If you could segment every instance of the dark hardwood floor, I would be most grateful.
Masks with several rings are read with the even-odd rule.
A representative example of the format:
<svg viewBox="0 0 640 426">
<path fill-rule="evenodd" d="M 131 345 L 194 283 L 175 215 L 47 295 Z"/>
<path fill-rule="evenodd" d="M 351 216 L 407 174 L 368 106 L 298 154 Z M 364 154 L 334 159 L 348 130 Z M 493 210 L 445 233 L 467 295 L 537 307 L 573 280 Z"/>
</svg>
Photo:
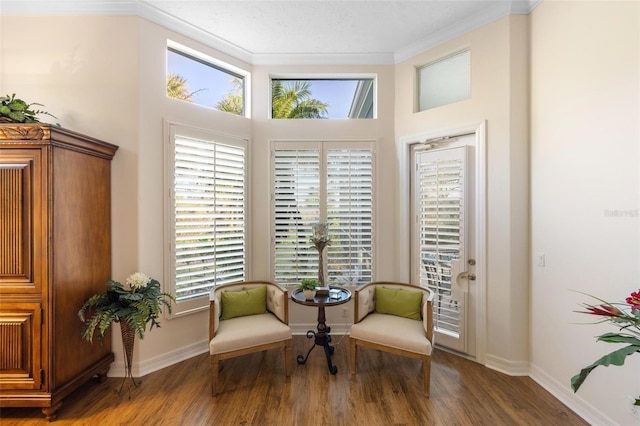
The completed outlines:
<svg viewBox="0 0 640 426">
<path fill-rule="evenodd" d="M 419 361 L 366 349 L 359 350 L 358 373 L 352 380 L 348 367 L 348 337 L 334 336 L 335 350 L 334 361 L 339 370 L 335 376 L 328 373 L 325 356 L 320 347 L 313 349 L 306 366 L 295 363 L 291 379 L 285 380 L 282 351 L 270 351 L 223 361 L 220 375 L 222 390 L 217 398 L 210 397 L 209 356 L 204 354 L 145 376 L 140 387 L 131 389 L 131 399 L 125 389 L 120 396 L 113 390 L 120 386 L 122 379 L 110 378 L 102 383 L 91 381 L 66 399 L 54 424 L 61 425 L 362 425 L 370 426 L 389 425 L 587 425 L 583 420 L 528 377 L 510 377 L 443 351 L 436 351 L 432 359 L 431 396 L 426 399 L 422 393 Z M 0 413 L 0 426 L 48 424 L 38 408 L 1 408 Z M 294 355 L 306 354 L 310 343 L 304 336 L 294 336 Z"/>
</svg>

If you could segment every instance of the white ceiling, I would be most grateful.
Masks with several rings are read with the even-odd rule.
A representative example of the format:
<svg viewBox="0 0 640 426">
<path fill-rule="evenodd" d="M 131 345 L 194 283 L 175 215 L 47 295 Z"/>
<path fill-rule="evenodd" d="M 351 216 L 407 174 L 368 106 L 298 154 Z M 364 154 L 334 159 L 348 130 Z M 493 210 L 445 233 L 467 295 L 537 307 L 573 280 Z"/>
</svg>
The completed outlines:
<svg viewBox="0 0 640 426">
<path fill-rule="evenodd" d="M 34 14 L 136 14 L 201 41 L 251 63 L 394 63 L 508 14 L 527 14 L 542 0 L 296 0 L 273 1 L 263 0 L 111 0 L 0 0 L 0 13 L 23 13 L 27 10 Z"/>
</svg>

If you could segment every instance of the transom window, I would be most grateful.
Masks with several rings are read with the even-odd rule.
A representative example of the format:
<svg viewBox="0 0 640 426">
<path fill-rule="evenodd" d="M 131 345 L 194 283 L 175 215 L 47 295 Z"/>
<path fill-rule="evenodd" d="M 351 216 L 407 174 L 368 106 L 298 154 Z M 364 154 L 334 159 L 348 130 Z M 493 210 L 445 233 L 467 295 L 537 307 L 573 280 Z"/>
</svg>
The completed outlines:
<svg viewBox="0 0 640 426">
<path fill-rule="evenodd" d="M 271 78 L 272 93 L 271 116 L 274 119 L 367 119 L 375 118 L 375 79 L 371 77 L 362 78 L 344 77 L 342 78 Z"/>
<path fill-rule="evenodd" d="M 236 115 L 248 116 L 246 98 L 248 74 L 244 71 L 194 50 L 170 41 L 167 48 L 167 96 L 206 107 L 210 107 Z"/>
<path fill-rule="evenodd" d="M 304 143 L 274 142 L 272 146 L 272 163 L 274 195 L 272 200 L 273 228 L 274 277 L 277 282 L 287 285 L 294 285 L 304 278 L 316 278 L 318 274 L 318 253 L 310 241 L 312 234 L 312 224 L 319 222 L 328 222 L 330 243 L 325 252 L 327 262 L 325 274 L 330 284 L 344 285 L 351 284 L 365 284 L 373 279 L 373 210 L 374 154 L 372 142 L 311 142 Z"/>
<path fill-rule="evenodd" d="M 471 54 L 469 50 L 461 52 L 439 60 L 418 69 L 418 111 L 422 111 L 442 106 L 467 99 L 471 98 Z"/>
</svg>

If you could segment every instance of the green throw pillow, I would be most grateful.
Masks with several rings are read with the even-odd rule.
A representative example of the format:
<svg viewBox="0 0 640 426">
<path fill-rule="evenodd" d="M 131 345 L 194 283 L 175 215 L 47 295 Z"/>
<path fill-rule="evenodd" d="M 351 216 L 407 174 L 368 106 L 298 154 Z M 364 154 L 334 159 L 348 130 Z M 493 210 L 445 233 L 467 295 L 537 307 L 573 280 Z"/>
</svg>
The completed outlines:
<svg viewBox="0 0 640 426">
<path fill-rule="evenodd" d="M 224 320 L 236 317 L 266 313 L 266 285 L 262 285 L 245 291 L 225 291 L 221 293 L 221 319 Z"/>
<path fill-rule="evenodd" d="M 423 291 L 414 291 L 399 289 L 393 289 L 381 287 L 375 287 L 376 307 L 375 312 L 383 314 L 389 314 L 417 320 L 421 320 L 421 304 L 423 295 Z"/>
</svg>

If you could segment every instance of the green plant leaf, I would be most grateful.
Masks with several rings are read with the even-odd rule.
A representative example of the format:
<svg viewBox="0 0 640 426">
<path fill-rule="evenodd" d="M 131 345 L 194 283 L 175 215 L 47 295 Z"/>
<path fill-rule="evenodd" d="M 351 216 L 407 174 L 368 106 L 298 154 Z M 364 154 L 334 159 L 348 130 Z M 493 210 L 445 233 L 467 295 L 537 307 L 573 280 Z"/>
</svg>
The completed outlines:
<svg viewBox="0 0 640 426">
<path fill-rule="evenodd" d="M 632 336 L 617 334 L 619 333 L 607 333 L 598 337 L 596 341 L 602 341 L 612 343 L 625 343 L 640 346 L 640 339 Z"/>
<path fill-rule="evenodd" d="M 11 119 L 18 122 L 22 122 L 25 120 L 25 116 L 23 112 L 17 111 L 11 111 L 8 115 Z"/>
<path fill-rule="evenodd" d="M 8 105 L 13 111 L 23 111 L 27 110 L 28 106 L 29 105 L 25 102 L 19 99 L 16 99 L 11 101 Z"/>
<path fill-rule="evenodd" d="M 587 367 L 582 369 L 579 374 L 576 375 L 571 378 L 571 386 L 575 393 L 584 382 L 593 369 L 594 369 L 598 366 L 604 366 L 606 367 L 610 365 L 620 366 L 624 364 L 626 357 L 636 352 L 640 351 L 640 345 L 634 344 L 622 348 L 602 357 Z M 606 336 L 604 335 L 599 337 Z"/>
</svg>

